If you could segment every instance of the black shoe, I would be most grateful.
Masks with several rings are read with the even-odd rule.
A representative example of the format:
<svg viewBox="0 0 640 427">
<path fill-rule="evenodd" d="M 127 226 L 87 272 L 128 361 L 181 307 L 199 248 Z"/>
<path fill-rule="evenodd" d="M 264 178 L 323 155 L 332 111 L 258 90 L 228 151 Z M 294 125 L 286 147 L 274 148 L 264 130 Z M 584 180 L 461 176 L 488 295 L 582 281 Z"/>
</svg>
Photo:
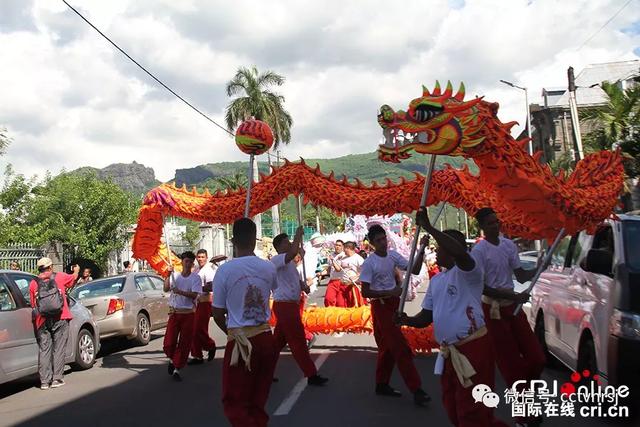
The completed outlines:
<svg viewBox="0 0 640 427">
<path fill-rule="evenodd" d="M 326 384 L 329 380 L 328 378 L 321 376 L 317 374 L 312 376 L 308 377 L 308 385 L 317 386 L 322 386 Z"/>
<path fill-rule="evenodd" d="M 216 349 L 215 348 L 209 351 L 208 352 L 207 361 L 210 362 L 215 358 Z"/>
<path fill-rule="evenodd" d="M 275 377 L 273 377 L 272 382 L 275 383 L 279 382 L 279 378 Z"/>
<path fill-rule="evenodd" d="M 414 404 L 418 406 L 424 406 L 431 401 L 431 397 L 423 390 L 420 388 L 414 392 Z"/>
<path fill-rule="evenodd" d="M 176 369 L 174 369 L 172 376 L 173 380 L 177 382 L 181 382 L 182 380 L 181 376 L 178 370 Z"/>
<path fill-rule="evenodd" d="M 174 366 L 172 362 L 169 362 L 167 369 L 168 375 L 172 375 L 174 371 Z"/>
<path fill-rule="evenodd" d="M 202 359 L 192 358 L 187 361 L 187 365 L 200 365 L 204 363 L 204 360 Z"/>
<path fill-rule="evenodd" d="M 375 393 L 378 395 L 384 396 L 397 397 L 401 397 L 402 395 L 399 391 L 392 388 L 389 384 L 382 383 L 376 385 Z"/>
</svg>

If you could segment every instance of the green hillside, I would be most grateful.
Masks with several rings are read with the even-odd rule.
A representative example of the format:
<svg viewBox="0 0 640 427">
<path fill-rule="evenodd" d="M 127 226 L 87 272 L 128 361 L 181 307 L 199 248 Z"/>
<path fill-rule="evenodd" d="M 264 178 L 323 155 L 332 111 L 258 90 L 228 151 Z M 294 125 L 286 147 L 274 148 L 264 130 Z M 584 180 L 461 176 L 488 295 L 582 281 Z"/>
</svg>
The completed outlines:
<svg viewBox="0 0 640 427">
<path fill-rule="evenodd" d="M 428 157 L 420 155 L 397 164 L 382 162 L 377 159 L 377 152 L 361 154 L 354 154 L 331 159 L 305 159 L 306 163 L 313 166 L 317 163 L 325 174 L 334 171 L 336 178 L 340 178 L 344 175 L 350 178 L 358 178 L 366 184 L 374 180 L 381 182 L 386 178 L 396 180 L 401 177 L 412 178 L 414 172 L 424 173 Z M 238 171 L 246 171 L 248 163 L 244 162 L 222 162 L 203 165 L 194 168 L 177 170 L 174 180 L 178 185 L 186 184 L 188 186 L 195 185 L 199 187 L 215 187 L 215 177 L 232 175 Z M 443 168 L 444 163 L 448 163 L 457 168 L 461 167 L 464 162 L 468 163 L 472 171 L 478 170 L 474 163 L 458 157 L 439 156 L 435 165 L 437 169 Z M 267 162 L 259 162 L 259 168 L 262 173 L 268 173 L 269 169 Z"/>
</svg>

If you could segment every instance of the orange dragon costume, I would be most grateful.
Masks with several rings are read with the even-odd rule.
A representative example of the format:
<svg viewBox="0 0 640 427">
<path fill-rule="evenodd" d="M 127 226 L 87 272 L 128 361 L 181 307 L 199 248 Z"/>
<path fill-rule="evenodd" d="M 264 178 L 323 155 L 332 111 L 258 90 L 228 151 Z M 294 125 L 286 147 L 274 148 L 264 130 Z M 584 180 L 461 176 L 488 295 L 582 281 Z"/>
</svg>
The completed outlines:
<svg viewBox="0 0 640 427">
<path fill-rule="evenodd" d="M 424 87 L 422 96 L 411 101 L 407 111 L 394 111 L 388 104 L 381 107 L 378 121 L 386 141 L 378 147 L 379 160 L 398 162 L 411 156 L 411 152 L 465 157 L 474 160 L 479 169 L 479 175 L 472 175 L 467 167 L 457 170 L 450 167 L 433 172 L 427 205 L 446 202 L 473 215 L 480 207 L 490 206 L 496 211 L 506 234 L 531 239 L 552 239 L 563 226 L 569 235 L 584 230 L 594 230 L 601 221 L 611 215 L 622 187 L 624 174 L 621 154 L 616 151 L 604 151 L 589 155 L 579 162 L 571 176 L 554 175 L 549 167 L 539 162 L 540 152 L 530 156 L 525 149 L 528 139 L 517 141 L 510 135 L 510 130 L 517 122 L 503 123 L 497 118 L 498 104 L 487 102 L 480 98 L 465 101 L 464 84 L 454 96 L 451 82 L 443 90 L 437 82 L 432 93 Z M 419 174 L 412 181 L 401 177 L 399 183 L 386 179 L 384 186 L 375 182 L 367 186 L 354 177 L 355 184 L 346 179 L 336 180 L 333 173 L 323 174 L 318 166 L 311 168 L 303 160 L 297 163 L 286 161 L 284 165 L 273 169 L 270 175 L 261 175 L 260 181 L 253 186 L 250 209 L 251 216 L 264 211 L 291 195 L 304 194 L 304 201 L 350 214 L 375 215 L 390 215 L 400 212 L 410 213 L 417 210 L 425 177 Z M 166 246 L 161 241 L 164 214 L 213 223 L 230 223 L 243 216 L 245 190 L 210 193 L 163 183 L 149 192 L 143 201 L 133 242 L 134 257 L 145 260 L 162 275 L 167 273 Z M 354 308 L 307 308 L 303 317 L 305 328 L 314 333 L 349 332 L 372 332 L 369 306 Z M 435 345 L 431 338 L 431 329 L 422 330 L 405 328 L 405 336 L 414 350 L 427 351 Z M 172 256 L 171 262 L 177 265 L 180 261 Z"/>
</svg>

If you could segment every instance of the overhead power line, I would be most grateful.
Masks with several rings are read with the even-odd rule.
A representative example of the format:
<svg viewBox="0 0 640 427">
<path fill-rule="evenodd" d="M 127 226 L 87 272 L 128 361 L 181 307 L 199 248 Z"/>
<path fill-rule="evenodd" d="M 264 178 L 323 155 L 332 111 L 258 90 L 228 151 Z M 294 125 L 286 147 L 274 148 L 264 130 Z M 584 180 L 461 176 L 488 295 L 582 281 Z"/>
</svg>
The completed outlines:
<svg viewBox="0 0 640 427">
<path fill-rule="evenodd" d="M 127 53 L 85 17 L 65 0 L 62 0 L 68 7 L 112 45 L 132 62 L 142 70 L 159 84 L 176 97 L 200 115 L 216 126 L 232 136 L 234 136 L 233 133 L 223 126 L 219 124 L 172 89 Z"/>
<path fill-rule="evenodd" d="M 582 43 L 582 45 L 576 50 L 580 50 L 589 42 L 616 17 L 634 0 L 628 0 L 619 10 L 604 23 L 601 27 Z"/>
</svg>

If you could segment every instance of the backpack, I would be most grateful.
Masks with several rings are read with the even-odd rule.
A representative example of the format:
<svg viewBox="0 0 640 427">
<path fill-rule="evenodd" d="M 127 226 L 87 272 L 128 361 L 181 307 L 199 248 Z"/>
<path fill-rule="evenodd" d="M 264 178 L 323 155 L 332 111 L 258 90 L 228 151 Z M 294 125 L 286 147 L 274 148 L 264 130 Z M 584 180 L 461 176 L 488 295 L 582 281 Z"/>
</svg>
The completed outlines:
<svg viewBox="0 0 640 427">
<path fill-rule="evenodd" d="M 55 281 L 55 272 L 50 278 L 45 281 L 39 277 L 36 278 L 37 285 L 36 302 L 36 309 L 40 315 L 46 318 L 56 318 L 60 316 L 64 307 L 63 297 Z"/>
</svg>

